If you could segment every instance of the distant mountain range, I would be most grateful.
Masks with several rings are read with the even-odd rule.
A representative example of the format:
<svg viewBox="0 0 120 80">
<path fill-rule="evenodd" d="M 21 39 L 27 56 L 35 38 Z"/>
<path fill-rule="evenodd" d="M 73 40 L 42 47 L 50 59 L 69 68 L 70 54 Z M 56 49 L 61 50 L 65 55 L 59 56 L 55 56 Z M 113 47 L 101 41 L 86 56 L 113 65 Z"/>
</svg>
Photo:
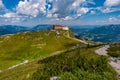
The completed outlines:
<svg viewBox="0 0 120 80">
<path fill-rule="evenodd" d="M 73 32 L 76 37 L 78 38 L 87 39 L 95 41 L 106 42 L 120 42 L 120 25 L 112 25 L 98 26 L 99 25 L 93 26 L 87 25 L 85 26 L 70 26 L 70 28 Z M 38 31 L 47 30 L 51 30 L 53 27 L 53 25 L 39 25 L 32 27 L 19 26 L 7 25 L 3 25 L 5 26 L 0 26 L 0 35 L 11 34 L 13 34 L 18 32 L 33 31 L 31 32 L 35 31 L 34 32 Z"/>
<path fill-rule="evenodd" d="M 52 29 L 52 25 L 38 25 L 34 27 L 27 27 L 23 26 L 9 25 L 2 25 L 4 26 L 0 26 L 0 35 L 11 34 L 13 34 L 19 32 L 32 31 L 40 31 L 45 30 Z"/>
<path fill-rule="evenodd" d="M 38 25 L 30 29 L 30 31 L 38 31 L 47 30 L 51 30 L 53 27 L 53 25 Z"/>
<path fill-rule="evenodd" d="M 73 31 L 76 35 L 76 37 L 81 38 L 82 37 L 83 38 L 84 36 L 84 39 L 89 39 L 94 41 L 107 42 L 120 42 L 120 25 L 104 25 L 106 26 L 96 27 L 92 29 L 87 29 L 89 28 L 85 29 L 81 29 L 81 30 L 79 29 L 75 32 L 74 28 Z"/>
<path fill-rule="evenodd" d="M 16 32 L 21 32 L 28 31 L 30 29 L 27 27 L 19 26 L 7 25 L 3 25 L 5 26 L 0 26 L 0 35 L 11 34 L 18 33 Z"/>
</svg>

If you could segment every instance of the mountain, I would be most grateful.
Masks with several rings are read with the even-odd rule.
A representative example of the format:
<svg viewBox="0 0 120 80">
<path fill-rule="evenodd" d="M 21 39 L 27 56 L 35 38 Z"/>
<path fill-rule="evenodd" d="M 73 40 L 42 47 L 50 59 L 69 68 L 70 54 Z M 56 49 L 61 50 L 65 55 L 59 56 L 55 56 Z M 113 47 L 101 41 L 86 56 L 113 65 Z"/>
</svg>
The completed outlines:
<svg viewBox="0 0 120 80">
<path fill-rule="evenodd" d="M 8 25 L 2 25 L 4 26 L 0 26 L 0 35 L 11 34 L 13 34 L 19 32 L 24 32 L 29 30 L 29 28 L 27 27 L 20 26 Z"/>
<path fill-rule="evenodd" d="M 31 32 L 26 32 L 9 35 L 0 36 L 0 80 L 50 80 L 50 78 L 58 77 L 58 80 L 118 80 L 116 76 L 118 74 L 113 69 L 108 63 L 108 57 L 100 56 L 95 53 L 95 50 L 99 48 L 102 45 L 98 45 L 92 46 L 88 44 L 82 43 L 75 38 L 70 30 L 68 31 L 59 30 L 57 31 L 45 30 L 47 31 Z"/>
<path fill-rule="evenodd" d="M 53 25 L 38 25 L 36 26 L 32 28 L 31 27 L 31 31 L 38 31 L 47 30 L 51 30 L 53 27 Z"/>
<path fill-rule="evenodd" d="M 82 36 L 86 39 L 89 39 L 94 41 L 107 42 L 119 42 L 120 40 L 120 25 L 104 25 L 106 26 L 97 27 L 92 29 L 81 31 L 81 30 L 76 33 L 78 38 Z"/>
<path fill-rule="evenodd" d="M 52 25 L 38 25 L 31 28 L 31 27 L 22 26 L 10 25 L 2 25 L 4 26 L 0 26 L 0 35 L 11 34 L 18 33 L 19 32 L 32 31 L 36 32 L 37 31 L 50 30 L 52 29 Z"/>
<path fill-rule="evenodd" d="M 85 26 L 70 26 L 70 30 L 72 30 L 72 31 L 77 38 L 91 40 L 101 42 L 119 42 L 120 40 L 120 25 L 106 25 L 99 27 L 101 26 L 96 25 L 92 26 L 91 25 L 87 25 Z M 51 30 L 53 27 L 53 25 L 47 25 L 43 24 L 45 25 L 38 25 L 31 28 L 26 27 L 22 26 L 18 26 L 10 25 L 0 26 L 0 35 L 11 34 L 13 34 L 19 32 L 31 31 L 32 32 L 47 30 Z"/>
<path fill-rule="evenodd" d="M 66 49 L 70 48 L 70 47 L 75 45 L 80 41 L 78 41 L 71 39 L 70 39 L 66 36 L 65 35 L 66 33 L 70 35 L 72 37 L 73 37 L 72 33 L 70 31 L 66 32 L 68 31 L 57 31 L 59 32 L 53 31 L 42 31 L 40 32 L 26 32 L 20 33 L 9 35 L 5 35 L 0 37 L 0 70 L 3 70 L 11 66 L 21 62 L 25 60 L 34 60 L 39 58 L 39 59 L 49 55 L 53 52 Z M 59 35 L 56 34 L 59 33 Z"/>
</svg>

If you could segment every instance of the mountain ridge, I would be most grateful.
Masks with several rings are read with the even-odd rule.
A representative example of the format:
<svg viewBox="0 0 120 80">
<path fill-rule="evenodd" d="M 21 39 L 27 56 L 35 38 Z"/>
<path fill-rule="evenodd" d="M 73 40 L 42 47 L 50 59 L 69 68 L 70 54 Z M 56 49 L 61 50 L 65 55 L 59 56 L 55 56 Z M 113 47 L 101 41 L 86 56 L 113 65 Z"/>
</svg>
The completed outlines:
<svg viewBox="0 0 120 80">
<path fill-rule="evenodd" d="M 119 36 L 120 38 L 120 24 L 116 25 L 112 25 L 114 24 L 110 25 L 98 26 L 92 26 L 94 27 L 88 26 L 83 27 L 79 26 L 81 27 L 76 26 L 78 27 L 69 26 L 70 30 L 72 30 L 72 31 L 77 38 L 82 37 L 89 40 L 89 39 L 94 41 L 103 42 L 118 42 L 120 41 Z M 8 25 L 0 26 L 0 35 L 10 34 L 14 34 L 20 32 L 27 32 L 25 31 L 36 32 L 46 30 L 51 30 L 53 29 L 53 25 L 49 25 L 43 24 L 45 25 L 37 25 L 33 27 L 18 26 L 12 25 Z"/>
<path fill-rule="evenodd" d="M 98 27 L 91 29 L 79 30 L 76 32 L 75 32 L 76 30 L 74 32 L 74 33 L 78 34 L 76 35 L 79 39 L 79 37 L 83 37 L 85 39 L 91 40 L 99 42 L 120 42 L 120 37 L 119 39 L 120 35 L 120 25 L 106 25 L 104 26 Z"/>
</svg>

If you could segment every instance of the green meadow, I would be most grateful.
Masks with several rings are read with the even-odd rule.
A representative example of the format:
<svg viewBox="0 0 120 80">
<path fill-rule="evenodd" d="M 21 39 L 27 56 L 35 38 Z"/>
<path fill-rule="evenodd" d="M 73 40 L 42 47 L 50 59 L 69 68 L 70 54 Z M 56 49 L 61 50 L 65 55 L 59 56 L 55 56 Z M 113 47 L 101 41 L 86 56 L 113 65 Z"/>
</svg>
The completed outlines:
<svg viewBox="0 0 120 80">
<path fill-rule="evenodd" d="M 114 44 L 110 44 L 110 48 L 108 50 L 109 53 L 107 53 L 111 56 L 116 57 L 120 57 L 120 43 L 112 43 Z"/>
<path fill-rule="evenodd" d="M 4 71 L 0 73 L 0 80 L 50 80 L 50 78 L 55 76 L 59 79 L 56 80 L 120 80 L 117 78 L 117 74 L 115 71 L 108 63 L 109 60 L 108 57 L 101 56 L 96 54 L 95 51 L 97 49 L 103 46 L 99 45 L 89 45 L 89 46 L 79 42 L 73 39 L 68 38 L 68 34 L 70 34 L 70 37 L 74 38 L 74 36 L 71 31 L 58 31 L 58 32 L 54 31 L 42 31 L 40 32 L 29 32 L 19 33 L 11 35 L 7 35 L 3 36 L 0 37 L 0 70 L 2 70 Z M 22 65 L 20 65 L 12 69 L 6 69 L 12 66 L 20 63 L 26 61 L 24 60 L 28 60 L 29 62 Z M 79 44 L 78 48 L 74 46 L 78 45 Z M 58 55 L 57 52 L 60 52 Z M 57 33 L 59 32 L 59 35 Z"/>
<path fill-rule="evenodd" d="M 26 60 L 33 61 L 31 60 L 41 59 L 48 56 L 52 54 L 53 52 L 67 49 L 78 43 L 79 42 L 75 41 L 69 39 L 62 35 L 66 33 L 66 31 L 59 31 L 60 35 L 56 35 L 56 32 L 54 31 L 42 31 L 40 32 L 33 32 L 17 33 L 17 34 L 1 36 L 0 39 L 0 70 L 3 70 L 8 68 L 14 65 L 24 62 Z"/>
</svg>

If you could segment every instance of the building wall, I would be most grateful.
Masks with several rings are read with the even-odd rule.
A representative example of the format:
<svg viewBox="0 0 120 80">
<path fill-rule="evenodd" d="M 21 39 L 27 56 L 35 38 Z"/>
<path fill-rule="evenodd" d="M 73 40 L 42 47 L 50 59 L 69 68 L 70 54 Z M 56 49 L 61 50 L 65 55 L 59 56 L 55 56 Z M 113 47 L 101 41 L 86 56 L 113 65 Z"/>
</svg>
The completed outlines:
<svg viewBox="0 0 120 80">
<path fill-rule="evenodd" d="M 55 25 L 53 26 L 53 30 L 69 30 L 69 28 L 67 26 Z"/>
<path fill-rule="evenodd" d="M 53 28 L 55 30 L 62 30 L 62 26 L 60 25 L 54 25 Z"/>
<path fill-rule="evenodd" d="M 66 26 L 61 28 L 64 30 L 68 30 L 70 29 Z"/>
</svg>

